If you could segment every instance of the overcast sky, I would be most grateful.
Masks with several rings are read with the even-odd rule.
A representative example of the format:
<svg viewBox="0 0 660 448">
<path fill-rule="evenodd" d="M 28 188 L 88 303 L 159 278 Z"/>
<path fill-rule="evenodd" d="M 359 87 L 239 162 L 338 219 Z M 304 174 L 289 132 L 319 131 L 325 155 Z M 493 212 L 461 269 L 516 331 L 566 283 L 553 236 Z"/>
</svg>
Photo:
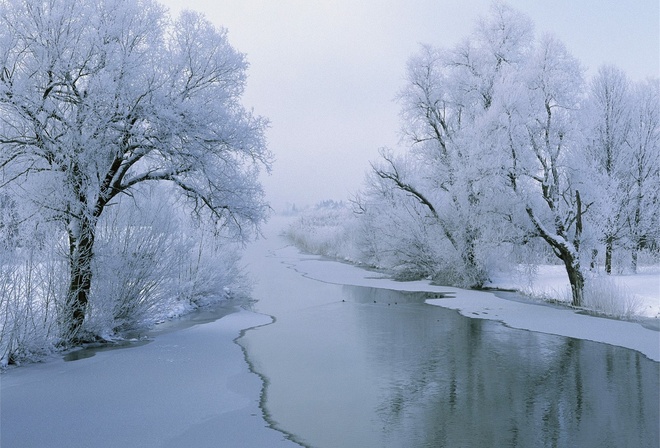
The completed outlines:
<svg viewBox="0 0 660 448">
<path fill-rule="evenodd" d="M 273 173 L 263 179 L 270 203 L 278 211 L 288 202 L 300 206 L 326 199 L 345 200 L 361 187 L 369 161 L 376 159 L 379 147 L 397 147 L 399 138 L 398 105 L 392 100 L 402 86 L 406 59 L 424 43 L 440 46 L 451 46 L 470 33 L 478 16 L 487 14 L 491 0 L 160 0 L 176 15 L 183 7 L 202 12 L 215 24 L 228 29 L 230 44 L 247 55 L 250 64 L 248 84 L 244 104 L 272 121 L 268 135 L 269 147 L 276 157 Z M 658 0 L 509 0 L 509 4 L 532 18 L 538 33 L 550 32 L 559 37 L 592 74 L 604 63 L 617 65 L 635 80 L 660 75 L 660 5 Z"/>
</svg>

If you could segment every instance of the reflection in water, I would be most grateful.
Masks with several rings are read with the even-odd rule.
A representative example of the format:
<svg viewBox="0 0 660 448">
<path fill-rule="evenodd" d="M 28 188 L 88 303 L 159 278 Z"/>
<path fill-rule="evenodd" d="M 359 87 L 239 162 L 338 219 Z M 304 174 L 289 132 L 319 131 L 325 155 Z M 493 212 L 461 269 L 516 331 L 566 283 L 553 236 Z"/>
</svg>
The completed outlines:
<svg viewBox="0 0 660 448">
<path fill-rule="evenodd" d="M 382 397 L 376 413 L 384 428 L 382 446 L 447 447 L 503 446 L 540 447 L 587 447 L 658 446 L 659 415 L 658 364 L 631 350 L 586 341 L 507 328 L 496 322 L 466 318 L 453 311 L 422 304 L 426 295 L 408 293 L 399 299 L 396 292 L 346 286 L 343 293 L 358 303 L 399 303 L 397 313 L 386 307 L 356 307 L 365 349 Z"/>
<path fill-rule="evenodd" d="M 367 425 L 382 429 L 377 444 L 382 447 L 575 447 L 657 447 L 659 438 L 659 364 L 634 351 L 592 342 L 508 328 L 497 322 L 466 318 L 453 311 L 422 303 L 429 296 L 424 293 L 405 293 L 367 288 L 344 286 L 342 292 L 354 316 L 355 345 L 365 359 L 369 381 L 374 382 L 377 390 L 376 406 Z M 328 308 L 305 317 L 319 319 L 318 326 L 331 324 L 332 319 L 345 319 L 346 306 L 335 317 Z M 324 394 L 341 394 L 342 390 L 331 391 L 325 390 Z M 306 328 L 314 328 L 315 322 L 307 322 Z"/>
</svg>

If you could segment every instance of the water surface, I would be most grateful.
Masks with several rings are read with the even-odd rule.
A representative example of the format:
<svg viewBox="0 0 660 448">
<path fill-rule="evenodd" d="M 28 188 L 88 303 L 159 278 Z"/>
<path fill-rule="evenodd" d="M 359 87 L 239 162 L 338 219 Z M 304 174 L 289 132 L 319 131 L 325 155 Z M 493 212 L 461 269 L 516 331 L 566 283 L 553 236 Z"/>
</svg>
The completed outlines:
<svg viewBox="0 0 660 448">
<path fill-rule="evenodd" d="M 479 446 L 534 447 L 657 447 L 659 442 L 659 364 L 634 351 L 598 343 L 508 328 L 497 322 L 463 317 L 454 311 L 422 303 L 428 295 L 361 287 L 330 285 L 305 278 L 290 270 L 281 269 L 256 291 L 260 306 L 276 315 L 275 324 L 249 331 L 242 340 L 254 369 L 266 378 L 265 409 L 271 421 L 309 447 L 475 447 Z"/>
</svg>

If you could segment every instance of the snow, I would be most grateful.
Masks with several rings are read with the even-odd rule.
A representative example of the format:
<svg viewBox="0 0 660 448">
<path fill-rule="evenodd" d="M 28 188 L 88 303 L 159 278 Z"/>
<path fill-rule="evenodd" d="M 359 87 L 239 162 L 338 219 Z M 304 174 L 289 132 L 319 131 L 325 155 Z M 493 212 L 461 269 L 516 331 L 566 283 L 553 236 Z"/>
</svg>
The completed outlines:
<svg viewBox="0 0 660 448">
<path fill-rule="evenodd" d="M 527 275 L 521 267 L 519 275 L 503 274 L 493 276 L 492 280 L 487 286 L 495 288 L 518 290 L 531 297 L 550 298 L 557 300 L 568 299 L 570 295 L 570 287 L 566 272 L 562 265 L 543 265 L 536 268 L 536 273 Z M 641 267 L 638 274 L 617 274 L 609 276 L 601 275 L 593 278 L 594 281 L 605 282 L 611 282 L 624 291 L 635 301 L 635 316 L 647 318 L 660 318 L 660 266 Z"/>
<path fill-rule="evenodd" d="M 124 349 L 100 352 L 92 357 L 71 362 L 59 360 L 12 370 L 2 375 L 1 388 L 2 429 L 0 442 L 2 446 L 19 448 L 24 447 L 183 447 L 289 447 L 298 446 L 270 427 L 264 420 L 259 404 L 262 382 L 258 376 L 250 372 L 240 347 L 234 341 L 243 329 L 271 323 L 270 317 L 242 310 L 228 315 L 214 322 L 160 335 L 148 344 Z"/>
<path fill-rule="evenodd" d="M 652 360 L 660 361 L 660 332 L 646 327 L 637 322 L 618 320 L 582 314 L 575 310 L 532 302 L 528 303 L 500 298 L 493 293 L 432 285 L 427 281 L 398 282 L 353 265 L 327 260 L 314 256 L 300 256 L 295 248 L 289 247 L 281 250 L 281 254 L 292 268 L 304 275 L 324 282 L 405 291 L 422 291 L 451 294 L 453 298 L 429 299 L 427 303 L 456 310 L 468 317 L 501 321 L 510 327 L 605 343 L 639 351 Z M 620 276 L 616 280 L 631 287 L 640 296 L 651 309 L 647 314 L 655 316 L 658 309 L 657 287 L 658 274 L 648 273 L 639 278 Z M 564 277 L 552 267 L 547 267 L 532 285 L 539 290 L 558 291 L 564 287 Z M 517 287 L 520 280 L 501 278 L 497 286 Z"/>
</svg>

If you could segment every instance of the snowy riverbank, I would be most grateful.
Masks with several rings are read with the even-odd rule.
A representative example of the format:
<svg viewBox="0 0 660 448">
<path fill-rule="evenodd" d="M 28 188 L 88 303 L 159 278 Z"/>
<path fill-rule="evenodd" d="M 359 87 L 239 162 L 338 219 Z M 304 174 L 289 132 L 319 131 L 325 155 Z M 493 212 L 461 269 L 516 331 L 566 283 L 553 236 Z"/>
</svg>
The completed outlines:
<svg viewBox="0 0 660 448">
<path fill-rule="evenodd" d="M 581 314 L 575 310 L 548 306 L 541 303 L 526 303 L 500 298 L 490 292 L 465 290 L 456 288 L 432 285 L 426 281 L 399 282 L 384 278 L 378 274 L 352 265 L 328 260 L 315 256 L 301 256 L 294 247 L 282 248 L 280 256 L 286 258 L 291 268 L 308 277 L 330 283 L 354 285 L 405 291 L 422 291 L 444 293 L 451 293 L 452 298 L 430 299 L 427 303 L 456 310 L 468 317 L 500 321 L 510 327 L 606 343 L 639 351 L 652 360 L 660 361 L 660 332 L 647 328 L 636 322 L 624 321 Z M 657 316 L 653 294 L 653 279 L 658 277 L 651 273 L 647 283 L 641 282 L 641 289 L 644 303 L 651 308 L 648 314 Z M 561 281 L 561 276 L 548 281 L 546 286 L 557 288 Z M 497 286 L 505 286 L 503 282 Z"/>
<path fill-rule="evenodd" d="M 273 429 L 264 421 L 260 407 L 262 380 L 255 374 L 250 372 L 241 349 L 234 341 L 245 329 L 270 323 L 270 317 L 240 310 L 212 322 L 156 336 L 149 344 L 124 349 L 99 352 L 95 356 L 71 362 L 57 360 L 7 371 L 1 378 L 1 447 L 68 447 L 72 448 L 167 447 L 289 447 L 298 446 Z"/>
<path fill-rule="evenodd" d="M 636 317 L 656 319 L 660 318 L 660 265 L 640 267 L 638 274 L 615 274 L 608 276 L 601 274 L 592 278 L 587 277 L 589 281 L 598 282 L 604 292 L 608 289 L 613 289 L 615 293 L 608 296 L 604 293 L 601 305 L 612 313 L 626 315 L 634 319 Z M 570 286 L 566 272 L 562 265 L 543 265 L 534 268 L 532 273 L 521 265 L 517 273 L 504 273 L 493 276 L 492 280 L 487 286 L 494 288 L 519 291 L 531 298 L 539 298 L 570 302 Z M 621 303 L 611 303 L 617 301 Z"/>
</svg>

